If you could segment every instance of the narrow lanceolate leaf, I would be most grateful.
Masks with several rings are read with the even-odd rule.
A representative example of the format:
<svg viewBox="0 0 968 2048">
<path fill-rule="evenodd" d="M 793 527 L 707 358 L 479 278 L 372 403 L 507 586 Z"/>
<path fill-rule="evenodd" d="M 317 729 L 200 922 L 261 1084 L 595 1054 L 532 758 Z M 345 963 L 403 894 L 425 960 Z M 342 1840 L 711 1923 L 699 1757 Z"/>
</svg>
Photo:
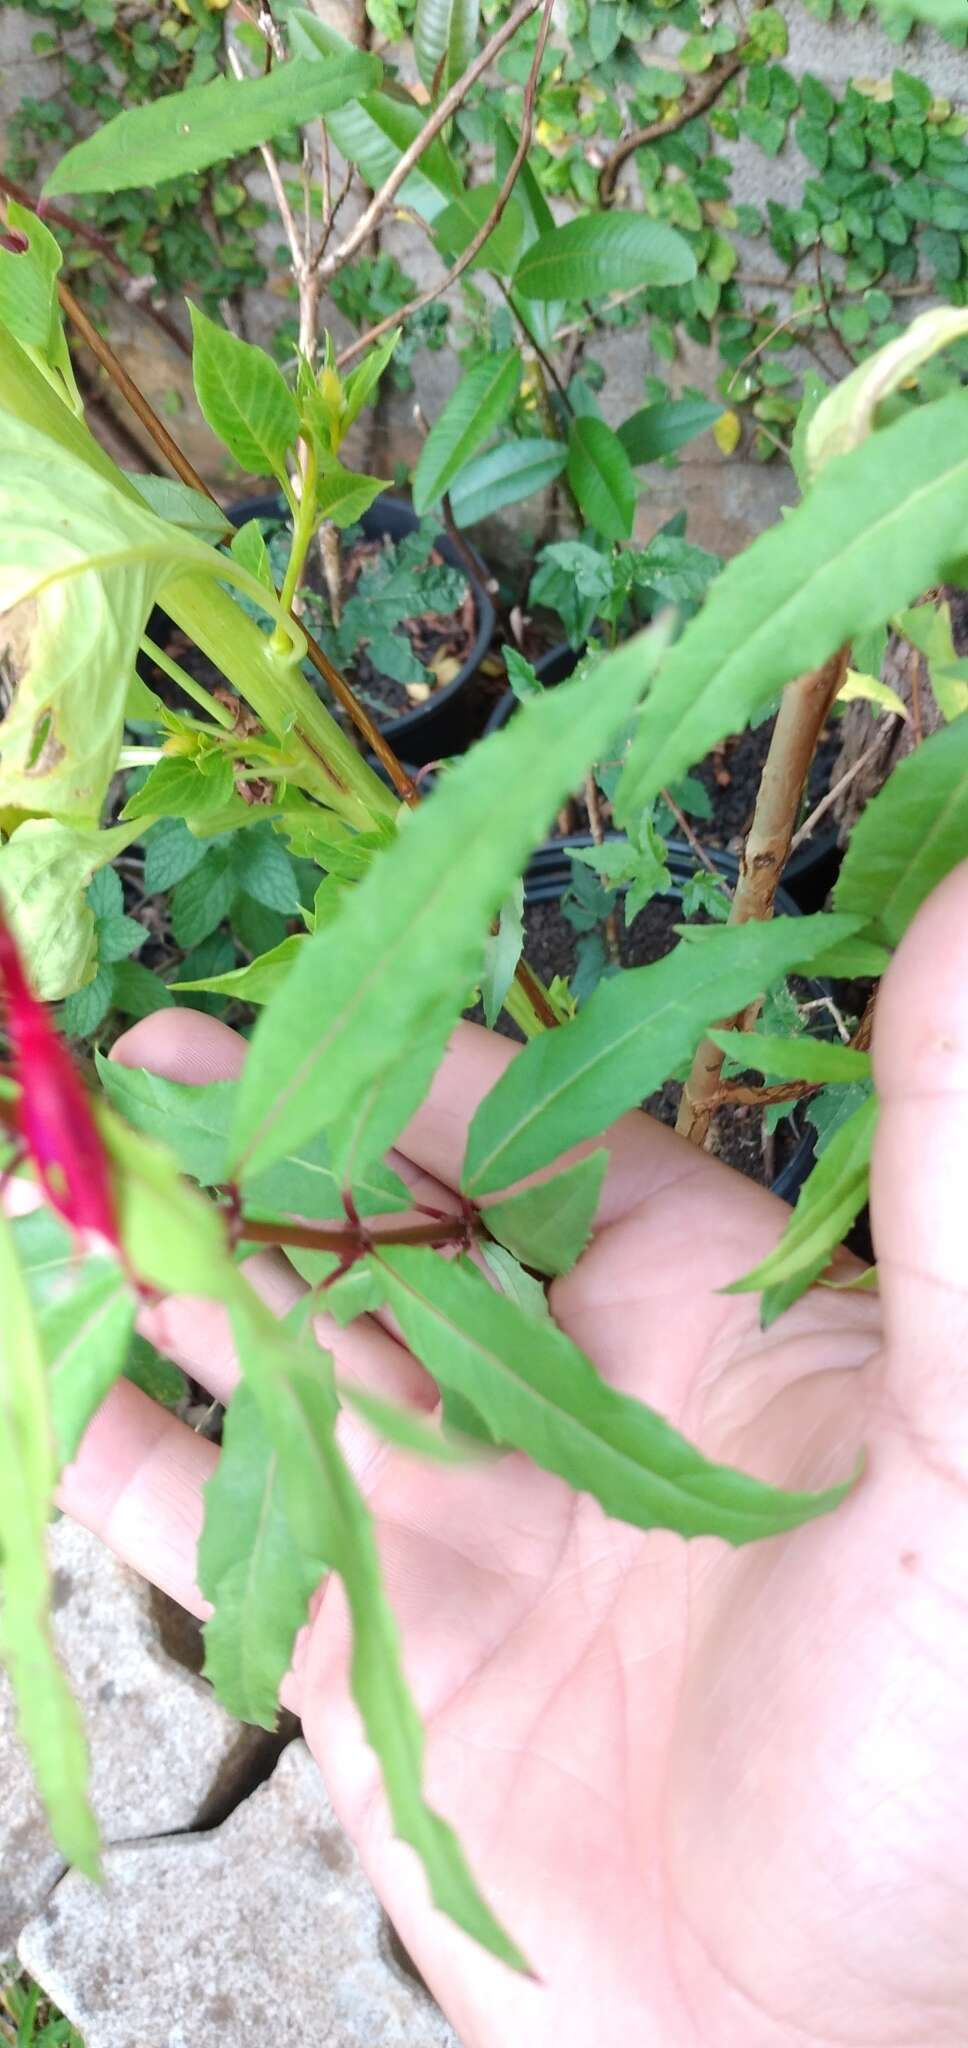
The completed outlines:
<svg viewBox="0 0 968 2048">
<path fill-rule="evenodd" d="M 332 141 L 348 163 L 358 169 L 368 186 L 379 188 L 424 124 L 426 113 L 396 85 L 392 91 L 370 91 L 326 114 L 325 125 Z M 400 188 L 400 200 L 430 222 L 462 188 L 462 174 L 439 136 L 423 154 L 419 164 Z M 287 28 L 293 55 L 316 61 L 345 60 L 356 53 L 352 44 L 308 9 L 293 7 L 288 11 Z"/>
<path fill-rule="evenodd" d="M 752 1032 L 713 1029 L 707 1035 L 730 1059 L 775 1081 L 798 1080 L 822 1083 L 839 1081 L 852 1082 L 868 1077 L 871 1070 L 870 1054 L 839 1043 L 807 1037 L 785 1038 Z"/>
<path fill-rule="evenodd" d="M 205 1490 L 205 1520 L 198 1553 L 199 1586 L 215 1610 L 205 1627 L 205 1673 L 225 1707 L 242 1720 L 272 1729 L 277 1724 L 279 1688 L 291 1662 L 296 1634 L 306 1621 L 310 1599 L 319 1582 L 322 1568 L 296 1544 L 285 1508 L 278 1451 L 266 1433 L 262 1411 L 249 1385 L 239 1386 L 226 1413 L 221 1455 Z"/>
<path fill-rule="evenodd" d="M 762 1290 L 761 1321 L 765 1329 L 803 1293 L 826 1268 L 867 1198 L 871 1149 L 879 1108 L 877 1096 L 871 1093 L 831 1138 L 801 1191 L 793 1213 L 775 1250 L 759 1265 L 725 1291 L 735 1293 Z"/>
<path fill-rule="evenodd" d="M 468 1441 L 460 1441 L 443 1433 L 439 1427 L 419 1412 L 402 1407 L 360 1386 L 349 1383 L 337 1383 L 337 1391 L 341 1404 L 352 1410 L 380 1436 L 395 1448 L 432 1462 L 453 1465 L 466 1464 L 473 1453 Z M 382 1301 L 382 1288 L 377 1287 L 376 1298 Z"/>
<path fill-rule="evenodd" d="M 456 390 L 436 422 L 422 449 L 413 480 L 413 504 L 421 514 L 437 503 L 467 461 L 500 424 L 513 403 L 520 381 L 520 356 L 516 348 L 485 359 L 459 381 Z"/>
<path fill-rule="evenodd" d="M 179 979 L 177 986 L 186 992 L 195 991 L 229 996 L 254 1005 L 264 1005 L 283 983 L 306 941 L 300 933 L 294 933 L 283 940 L 275 947 L 244 965 L 217 975 L 193 979 Z"/>
<path fill-rule="evenodd" d="M 247 1287 L 239 1287 L 232 1320 L 243 1375 L 257 1398 L 265 1430 L 280 1462 L 285 1510 L 302 1557 L 336 1571 L 342 1579 L 352 1623 L 351 1683 L 367 1738 L 378 1759 L 396 1834 L 414 1847 L 422 1861 L 434 1902 L 471 1936 L 514 1967 L 525 1967 L 523 1958 L 480 1894 L 451 1827 L 426 1803 L 423 1790 L 423 1730 L 402 1670 L 398 1632 L 384 1588 L 372 1520 L 340 1451 L 335 1434 L 338 1409 L 330 1358 L 308 1342 L 297 1343 Z"/>
<path fill-rule="evenodd" d="M 278 367 L 264 351 L 241 340 L 189 303 L 193 334 L 193 372 L 196 395 L 205 420 L 243 469 L 258 475 L 282 477 L 286 474 L 286 458 L 296 441 L 300 424 L 296 404 Z"/>
<path fill-rule="evenodd" d="M 157 516 L 216 545 L 234 530 L 220 507 L 200 492 L 176 480 L 148 473 L 124 471 L 126 480 Z"/>
<path fill-rule="evenodd" d="M 431 91 L 439 81 L 440 90 L 445 91 L 459 78 L 471 60 L 476 46 L 479 16 L 479 0 L 417 0 L 413 29 L 413 43 L 418 72 L 424 85 Z"/>
<path fill-rule="evenodd" d="M 134 1317 L 134 1297 L 118 1263 L 98 1255 L 79 1260 L 72 1233 L 56 1213 L 45 1206 L 12 1221 L 16 1253 L 37 1321 L 47 1374 L 51 1420 L 59 1467 L 71 1461 L 89 1421 L 114 1382 L 124 1371 Z"/>
<path fill-rule="evenodd" d="M 923 900 L 953 867 L 968 855 L 968 714 L 963 714 L 934 734 L 898 765 L 883 788 L 865 809 L 853 831 L 833 897 L 838 909 L 869 921 L 872 936 L 894 946 L 901 937 Z"/>
<path fill-rule="evenodd" d="M 552 1321 L 538 1322 L 491 1288 L 469 1261 L 444 1261 L 420 1248 L 386 1247 L 380 1254 L 387 1299 L 411 1348 L 441 1385 L 474 1404 L 498 1443 L 523 1449 L 536 1463 L 597 1500 L 608 1514 L 640 1528 L 665 1527 L 686 1536 L 715 1535 L 737 1545 L 779 1532 L 830 1510 L 844 1497 L 844 1486 L 817 1493 L 786 1493 L 728 1467 L 709 1462 L 658 1413 L 603 1381 L 588 1359 Z"/>
<path fill-rule="evenodd" d="M 236 1105 L 238 1082 L 226 1081 L 195 1085 L 177 1082 L 144 1069 L 130 1068 L 96 1055 L 98 1071 L 108 1099 L 132 1127 L 170 1147 L 180 1171 L 206 1186 L 218 1186 L 228 1179 L 229 1134 Z M 249 1210 L 296 1214 L 311 1220 L 334 1220 L 344 1215 L 341 1187 L 330 1165 L 325 1137 L 317 1136 L 246 1183 L 246 1199 Z M 354 1198 L 360 1214 L 382 1214 L 409 1207 L 412 1199 L 402 1180 L 380 1161 L 353 1185 Z"/>
<path fill-rule="evenodd" d="M 569 1168 L 518 1194 L 489 1205 L 482 1212 L 488 1229 L 521 1263 L 549 1275 L 561 1275 L 570 1270 L 588 1243 L 608 1162 L 608 1153 L 603 1147 Z"/>
<path fill-rule="evenodd" d="M 650 463 L 673 453 L 681 446 L 713 426 L 724 410 L 722 404 L 703 398 L 683 398 L 656 402 L 641 409 L 624 421 L 616 431 L 631 463 L 638 465 Z"/>
<path fill-rule="evenodd" d="M 968 507 L 968 392 L 958 392 L 907 414 L 831 464 L 782 524 L 765 533 L 719 575 L 699 616 L 691 622 L 669 656 L 647 702 L 618 794 L 621 817 L 632 817 L 727 734 L 768 704 L 786 681 L 821 664 L 847 640 L 878 625 L 913 596 L 939 581 L 964 552 Z"/>
<path fill-rule="evenodd" d="M 716 1019 L 739 1010 L 800 963 L 809 961 L 811 942 L 818 948 L 856 928 L 853 923 L 820 916 L 808 918 L 778 918 L 769 923 L 715 928 L 697 946 L 682 944 L 663 960 L 604 981 L 576 1019 L 530 1043 L 480 1105 L 471 1125 L 461 1186 L 475 1197 L 507 1186 L 552 1161 L 570 1145 L 601 1134 L 618 1115 L 638 1104 L 693 1054 L 704 1033 Z"/>
<path fill-rule="evenodd" d="M 238 80 L 222 75 L 209 83 L 164 96 L 125 111 L 66 152 L 46 182 L 45 194 L 82 194 L 151 187 L 165 180 L 202 170 L 227 158 L 239 156 L 276 136 L 346 104 L 380 83 L 383 66 L 371 56 L 354 52 L 345 58 L 332 58 L 325 63 L 296 58 L 259 77 Z"/>
<path fill-rule="evenodd" d="M 19 1728 L 56 1841 L 66 1859 L 94 1877 L 98 1871 L 98 1835 L 87 1797 L 87 1753 L 80 1716 L 54 1651 L 50 1628 L 50 1589 L 45 1534 L 53 1504 L 56 1464 L 41 1337 L 9 1223 L 0 1211 L 0 1453 L 0 1648 L 11 1679 L 18 1708 Z"/>
<path fill-rule="evenodd" d="M 671 228 L 642 214 L 615 210 L 608 213 L 582 216 L 547 230 L 525 250 L 512 279 L 513 290 L 526 300 L 562 299 L 571 301 L 647 285 L 666 286 L 687 283 L 696 275 L 696 259 L 688 242 Z"/>
<path fill-rule="evenodd" d="M 629 459 L 619 438 L 607 424 L 592 414 L 572 418 L 569 430 L 567 466 L 568 479 L 584 519 L 606 539 L 621 540 L 630 537 L 634 519 L 637 490 Z"/>
<path fill-rule="evenodd" d="M 233 1164 L 247 1177 L 329 1127 L 334 1169 L 355 1156 L 357 1170 L 382 1154 L 422 1098 L 454 1024 L 480 973 L 489 925 L 562 797 L 630 715 L 664 642 L 653 629 L 602 660 L 592 674 L 524 705 L 506 730 L 469 754 L 402 829 L 394 846 L 376 856 L 365 878 L 348 896 L 332 921 L 305 941 L 289 976 L 260 1019 L 243 1076 L 233 1137 Z"/>
<path fill-rule="evenodd" d="M 469 526 L 503 508 L 547 487 L 561 475 L 567 459 L 567 451 L 561 442 L 540 438 L 502 442 L 465 465 L 451 490 L 451 507 L 458 526 Z"/>
</svg>

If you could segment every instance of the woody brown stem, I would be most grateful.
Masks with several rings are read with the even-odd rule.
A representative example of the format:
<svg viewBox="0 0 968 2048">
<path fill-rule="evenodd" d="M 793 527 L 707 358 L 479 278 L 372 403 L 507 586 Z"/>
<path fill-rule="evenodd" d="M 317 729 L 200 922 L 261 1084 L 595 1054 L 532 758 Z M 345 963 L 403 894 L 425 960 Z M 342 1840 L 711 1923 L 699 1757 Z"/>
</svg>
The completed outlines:
<svg viewBox="0 0 968 2048">
<path fill-rule="evenodd" d="M 744 61 L 742 51 L 734 51 L 713 65 L 705 75 L 691 90 L 687 90 L 674 114 L 636 129 L 621 141 L 605 162 L 599 175 L 598 192 L 600 204 L 607 208 L 612 204 L 618 175 L 629 156 L 639 149 L 676 131 L 714 104 Z"/>
<path fill-rule="evenodd" d="M 737 885 L 728 920 L 730 924 L 767 920 L 772 917 L 776 892 L 789 852 L 802 793 L 823 725 L 845 677 L 850 648 L 844 646 L 817 669 L 791 682 L 784 692 L 760 781 L 753 822 L 744 848 Z M 707 1143 L 725 1054 L 708 1038 L 698 1048 L 681 1099 L 676 1129 L 697 1147 Z M 747 1022 L 756 1014 L 756 1005 L 742 1014 Z"/>
<path fill-rule="evenodd" d="M 238 1240 L 282 1247 L 331 1251 L 345 1258 L 347 1254 L 354 1258 L 370 1250 L 389 1245 L 404 1245 L 437 1247 L 455 1243 L 466 1244 L 472 1234 L 468 1217 L 458 1216 L 417 1225 L 403 1225 L 370 1234 L 365 1227 L 331 1228 L 303 1225 L 288 1221 L 278 1223 L 241 1217 L 235 1227 Z"/>
</svg>

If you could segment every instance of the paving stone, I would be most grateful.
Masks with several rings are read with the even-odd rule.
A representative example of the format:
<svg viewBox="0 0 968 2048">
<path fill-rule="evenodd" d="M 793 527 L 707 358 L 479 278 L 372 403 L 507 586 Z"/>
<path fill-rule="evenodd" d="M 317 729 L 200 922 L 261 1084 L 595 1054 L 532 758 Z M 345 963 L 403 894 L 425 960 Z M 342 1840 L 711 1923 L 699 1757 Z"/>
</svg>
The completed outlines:
<svg viewBox="0 0 968 2048">
<path fill-rule="evenodd" d="M 82 2033 L 87 2048 L 213 2048 L 251 2048 L 254 2041 L 326 2042 L 328 2048 L 460 2048 L 454 2035 L 426 1991 L 394 1962 L 382 1911 L 333 1813 L 317 1767 L 301 1740 L 287 1747 L 272 1777 L 211 1832 L 116 1848 L 105 1859 L 106 1885 L 103 1891 L 72 1872 L 57 1887 L 44 1912 L 25 1927 L 19 1946 L 20 1959 Z"/>
<path fill-rule="evenodd" d="M 233 1719 L 217 1702 L 207 1682 L 197 1675 L 200 1647 L 196 1625 L 115 1559 L 97 1539 L 65 1518 L 50 1530 L 57 1645 L 83 1712 L 91 1749 L 93 1802 L 106 1843 L 192 1827 L 207 1810 L 221 1816 L 252 1781 L 253 1769 L 274 1739 Z M 12 1693 L 0 1673 L 0 1956 L 10 1952 L 26 1919 L 38 1911 L 65 1866 L 51 1838 L 16 1731 Z"/>
</svg>

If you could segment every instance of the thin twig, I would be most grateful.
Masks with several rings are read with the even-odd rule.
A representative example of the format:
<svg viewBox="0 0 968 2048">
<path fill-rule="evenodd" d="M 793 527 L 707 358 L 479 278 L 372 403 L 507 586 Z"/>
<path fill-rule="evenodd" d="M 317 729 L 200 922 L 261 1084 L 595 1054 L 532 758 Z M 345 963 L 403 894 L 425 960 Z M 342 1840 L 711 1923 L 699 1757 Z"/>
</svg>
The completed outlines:
<svg viewBox="0 0 968 2048">
<path fill-rule="evenodd" d="M 668 789 L 664 788 L 659 793 L 673 815 L 683 835 L 700 864 L 709 872 L 724 882 L 728 894 L 732 893 L 715 863 L 703 847 L 683 811 L 675 801 Z"/>
<path fill-rule="evenodd" d="M 463 104 L 470 89 L 488 68 L 520 26 L 537 11 L 541 0 L 519 0 L 519 4 L 489 40 L 479 54 L 441 100 L 419 133 L 403 154 L 349 233 L 333 252 L 324 258 L 320 266 L 323 279 L 328 281 L 351 259 L 372 234 L 400 188 L 437 136 Z"/>
<path fill-rule="evenodd" d="M 821 819 L 833 805 L 842 792 L 860 772 L 881 746 L 881 734 L 879 733 L 868 747 L 828 790 L 793 836 L 790 846 L 791 855 L 810 837 Z"/>
<path fill-rule="evenodd" d="M 858 359 L 834 323 L 822 268 L 822 244 L 819 237 L 815 244 L 815 260 L 817 283 L 825 323 L 833 341 L 853 367 L 857 367 Z"/>
<path fill-rule="evenodd" d="M 235 1227 L 239 1241 L 333 1251 L 345 1257 L 349 1252 L 354 1258 L 383 1245 L 411 1245 L 440 1246 L 456 1242 L 466 1243 L 471 1233 L 469 1219 L 459 1215 L 424 1224 L 402 1225 L 371 1234 L 364 1228 L 326 1228 L 286 1221 L 278 1223 L 241 1217 Z"/>
<path fill-rule="evenodd" d="M 544 7 L 533 59 L 525 89 L 521 115 L 521 132 L 512 160 L 490 212 L 460 256 L 437 284 L 427 288 L 341 351 L 336 360 L 338 368 L 342 368 L 386 333 L 447 292 L 472 263 L 502 217 L 530 145 L 539 72 L 554 9 L 554 0 L 544 0 Z M 525 15 L 518 10 L 521 20 L 534 11 L 539 0 L 528 1 Z"/>
<path fill-rule="evenodd" d="M 712 65 L 701 81 L 685 93 L 675 113 L 639 128 L 623 139 L 606 160 L 599 175 L 598 192 L 600 204 L 607 208 L 612 204 L 617 177 L 627 158 L 640 148 L 677 131 L 715 103 L 731 79 L 742 66 L 744 59 L 742 51 L 736 50 Z"/>
</svg>

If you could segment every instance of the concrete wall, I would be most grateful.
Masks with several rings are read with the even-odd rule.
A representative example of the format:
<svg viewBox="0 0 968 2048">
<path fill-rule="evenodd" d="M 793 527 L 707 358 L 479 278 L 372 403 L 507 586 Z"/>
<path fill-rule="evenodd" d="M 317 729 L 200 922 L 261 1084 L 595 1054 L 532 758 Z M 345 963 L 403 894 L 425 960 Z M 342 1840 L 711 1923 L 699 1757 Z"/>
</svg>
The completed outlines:
<svg viewBox="0 0 968 2048">
<path fill-rule="evenodd" d="M 708 434 L 688 448 L 677 470 L 653 469 L 639 507 L 638 531 L 645 536 L 683 504 L 687 511 L 691 537 L 727 555 L 775 518 L 794 493 L 790 470 L 779 460 L 763 465 L 742 453 L 724 459 Z M 793 0 L 784 5 L 790 35 L 789 66 L 795 73 L 810 71 L 841 91 L 848 78 L 887 78 L 898 63 L 918 74 L 937 91 L 968 106 L 968 55 L 921 30 L 901 50 L 881 32 L 873 6 L 861 23 L 822 24 Z M 230 474 L 196 410 L 187 361 L 136 310 L 118 305 L 112 317 L 113 336 L 130 370 L 162 411 L 179 404 L 172 428 L 201 473 L 224 490 L 238 490 L 244 481 Z M 609 331 L 596 337 L 593 351 L 608 373 L 602 401 L 606 417 L 616 422 L 643 403 L 643 379 L 651 371 L 663 376 L 675 392 L 690 384 L 712 390 L 720 367 L 717 354 L 686 342 L 675 365 L 653 360 L 644 331 Z M 421 352 L 414 361 L 415 392 L 388 395 L 357 454 L 390 475 L 396 462 L 412 463 L 420 448 L 420 434 L 414 418 L 414 399 L 431 422 L 454 387 L 459 367 L 450 352 Z M 57 89 L 57 63 L 33 59 L 29 45 L 39 23 L 6 0 L 0 0 L 0 126 L 25 92 L 44 97 Z M 734 197 L 762 205 L 767 194 L 792 203 L 810 169 L 792 144 L 774 161 L 743 141 L 729 150 L 734 162 Z M 439 273 L 425 236 L 412 225 L 391 223 L 382 240 L 420 284 Z M 279 319 L 278 279 L 275 287 L 250 295 L 243 309 L 244 330 L 254 339 L 264 339 Z M 542 521 L 542 506 L 533 501 L 505 516 L 512 548 L 515 533 L 523 550 Z M 350 0 L 315 0 L 316 10 L 345 30 L 351 23 Z M 333 308 L 324 304 L 323 317 L 339 341 L 347 336 L 346 324 Z M 268 264 L 280 238 L 274 224 L 262 237 Z M 261 197 L 269 196 L 264 178 L 256 173 L 251 184 Z M 764 268 L 763 245 L 758 244 L 750 268 Z M 123 451 L 128 463 L 136 459 L 129 443 Z M 766 268 L 780 267 L 769 256 Z"/>
</svg>

